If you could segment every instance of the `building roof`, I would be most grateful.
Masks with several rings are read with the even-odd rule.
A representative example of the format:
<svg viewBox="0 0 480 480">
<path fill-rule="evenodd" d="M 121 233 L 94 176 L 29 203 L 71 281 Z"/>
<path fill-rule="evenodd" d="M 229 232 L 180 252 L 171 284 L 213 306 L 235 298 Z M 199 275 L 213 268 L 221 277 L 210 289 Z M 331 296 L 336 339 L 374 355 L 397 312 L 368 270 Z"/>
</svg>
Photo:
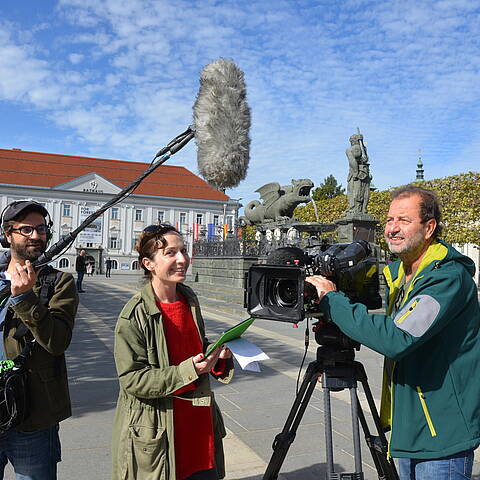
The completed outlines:
<svg viewBox="0 0 480 480">
<path fill-rule="evenodd" d="M 63 184 L 90 173 L 96 173 L 122 189 L 130 184 L 148 168 L 151 164 L 136 162 L 76 156 L 25 151 L 20 149 L 0 149 L 0 184 L 6 184 L 45 187 L 50 188 Z M 184 167 L 169 165 L 162 165 L 145 178 L 137 188 L 134 194 L 168 197 L 225 201 L 230 198 L 222 192 L 215 189 L 202 179 Z"/>
</svg>

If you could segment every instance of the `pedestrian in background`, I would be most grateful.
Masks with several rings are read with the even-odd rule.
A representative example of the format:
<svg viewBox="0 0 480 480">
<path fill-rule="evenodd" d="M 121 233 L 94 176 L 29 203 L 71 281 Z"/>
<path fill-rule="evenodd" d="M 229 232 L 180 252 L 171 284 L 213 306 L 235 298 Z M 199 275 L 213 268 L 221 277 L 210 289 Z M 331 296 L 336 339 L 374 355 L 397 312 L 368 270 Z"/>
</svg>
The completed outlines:
<svg viewBox="0 0 480 480">
<path fill-rule="evenodd" d="M 76 284 L 78 292 L 83 293 L 85 292 L 82 287 L 82 284 L 84 276 L 86 272 L 86 262 L 85 258 L 86 252 L 85 250 L 81 250 L 76 258 L 75 271 L 76 269 L 77 275 L 77 280 Z"/>
<path fill-rule="evenodd" d="M 113 261 L 109 258 L 108 257 L 105 263 L 106 269 L 106 277 L 109 278 L 110 278 L 111 274 L 112 262 Z"/>
<path fill-rule="evenodd" d="M 208 480 L 217 480 L 225 476 L 222 440 L 226 433 L 220 411 L 215 402 L 210 386 L 209 375 L 227 384 L 233 376 L 233 363 L 230 349 L 218 347 L 208 357 L 204 356 L 208 343 L 197 297 L 191 289 L 183 284 L 190 260 L 180 233 L 171 225 L 152 225 L 144 230 L 137 244 L 140 263 L 148 283 L 125 306 L 119 316 L 115 331 L 115 361 L 120 384 L 120 389 L 113 429 L 113 479 Z"/>
<path fill-rule="evenodd" d="M 92 262 L 87 262 L 86 267 L 86 272 L 87 276 L 93 276 L 93 266 Z"/>
</svg>

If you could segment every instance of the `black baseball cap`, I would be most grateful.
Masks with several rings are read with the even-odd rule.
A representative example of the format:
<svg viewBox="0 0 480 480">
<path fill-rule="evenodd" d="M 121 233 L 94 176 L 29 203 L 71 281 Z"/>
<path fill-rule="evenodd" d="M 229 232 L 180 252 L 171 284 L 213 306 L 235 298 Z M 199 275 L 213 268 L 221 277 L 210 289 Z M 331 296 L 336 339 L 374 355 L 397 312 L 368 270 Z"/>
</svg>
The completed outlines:
<svg viewBox="0 0 480 480">
<path fill-rule="evenodd" d="M 2 218 L 2 223 L 14 220 L 22 213 L 26 211 L 31 212 L 38 212 L 45 218 L 49 217 L 49 214 L 45 207 L 39 203 L 34 201 L 15 201 L 5 208 Z"/>
</svg>

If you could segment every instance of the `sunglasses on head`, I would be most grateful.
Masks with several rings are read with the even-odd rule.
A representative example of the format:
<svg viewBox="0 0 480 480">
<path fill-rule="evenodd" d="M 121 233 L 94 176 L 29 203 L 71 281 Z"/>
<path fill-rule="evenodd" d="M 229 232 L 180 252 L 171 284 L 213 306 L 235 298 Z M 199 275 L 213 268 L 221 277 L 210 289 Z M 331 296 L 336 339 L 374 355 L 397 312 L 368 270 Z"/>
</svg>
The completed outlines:
<svg viewBox="0 0 480 480">
<path fill-rule="evenodd" d="M 157 224 L 148 226 L 144 228 L 143 233 L 155 234 L 158 233 L 163 230 L 174 230 L 173 226 L 169 224 L 161 223 L 163 224 Z"/>
</svg>

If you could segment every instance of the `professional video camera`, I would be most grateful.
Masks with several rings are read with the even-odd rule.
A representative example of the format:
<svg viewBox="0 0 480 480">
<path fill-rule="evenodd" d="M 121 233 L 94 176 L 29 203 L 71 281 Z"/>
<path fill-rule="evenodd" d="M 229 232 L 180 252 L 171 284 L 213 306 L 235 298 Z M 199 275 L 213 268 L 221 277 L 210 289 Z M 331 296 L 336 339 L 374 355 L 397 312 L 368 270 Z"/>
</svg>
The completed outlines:
<svg viewBox="0 0 480 480">
<path fill-rule="evenodd" d="M 356 241 L 349 244 L 340 244 L 315 246 L 315 253 L 307 253 L 297 247 L 286 247 L 275 250 L 267 259 L 267 265 L 255 265 L 250 268 L 245 281 L 245 307 L 252 317 L 296 323 L 307 317 L 316 317 L 320 320 L 314 324 L 315 338 L 318 345 L 315 361 L 309 364 L 304 377 L 282 431 L 275 437 L 272 456 L 262 480 L 277 480 L 279 472 L 288 451 L 296 436 L 296 432 L 311 397 L 321 375 L 324 394 L 325 441 L 326 453 L 326 479 L 363 479 L 359 430 L 359 420 L 380 480 L 399 480 L 393 460 L 387 454 L 387 442 L 367 379 L 363 365 L 355 360 L 355 352 L 361 345 L 347 336 L 319 310 L 317 290 L 304 279 L 308 276 L 320 274 L 328 278 L 354 303 L 362 303 L 369 309 L 378 309 L 383 305 L 379 292 L 378 262 L 367 241 Z M 334 467 L 331 406 L 330 393 L 345 389 L 350 390 L 350 401 L 355 467 L 354 473 L 335 472 Z M 373 436 L 357 396 L 357 382 L 362 384 L 377 433 Z M 307 338 L 308 328 L 307 324 L 305 345 L 308 346 Z"/>
<path fill-rule="evenodd" d="M 381 308 L 382 300 L 379 294 L 378 262 L 367 242 L 360 240 L 349 244 L 324 245 L 315 247 L 315 253 L 307 253 L 296 247 L 286 247 L 277 249 L 268 256 L 266 265 L 255 265 L 249 268 L 245 284 L 245 307 L 252 317 L 296 323 L 307 317 L 322 316 L 318 308 L 316 289 L 305 280 L 306 276 L 315 275 L 323 275 L 335 283 L 338 290 L 342 292 L 354 303 L 362 303 L 370 309 Z"/>
</svg>

